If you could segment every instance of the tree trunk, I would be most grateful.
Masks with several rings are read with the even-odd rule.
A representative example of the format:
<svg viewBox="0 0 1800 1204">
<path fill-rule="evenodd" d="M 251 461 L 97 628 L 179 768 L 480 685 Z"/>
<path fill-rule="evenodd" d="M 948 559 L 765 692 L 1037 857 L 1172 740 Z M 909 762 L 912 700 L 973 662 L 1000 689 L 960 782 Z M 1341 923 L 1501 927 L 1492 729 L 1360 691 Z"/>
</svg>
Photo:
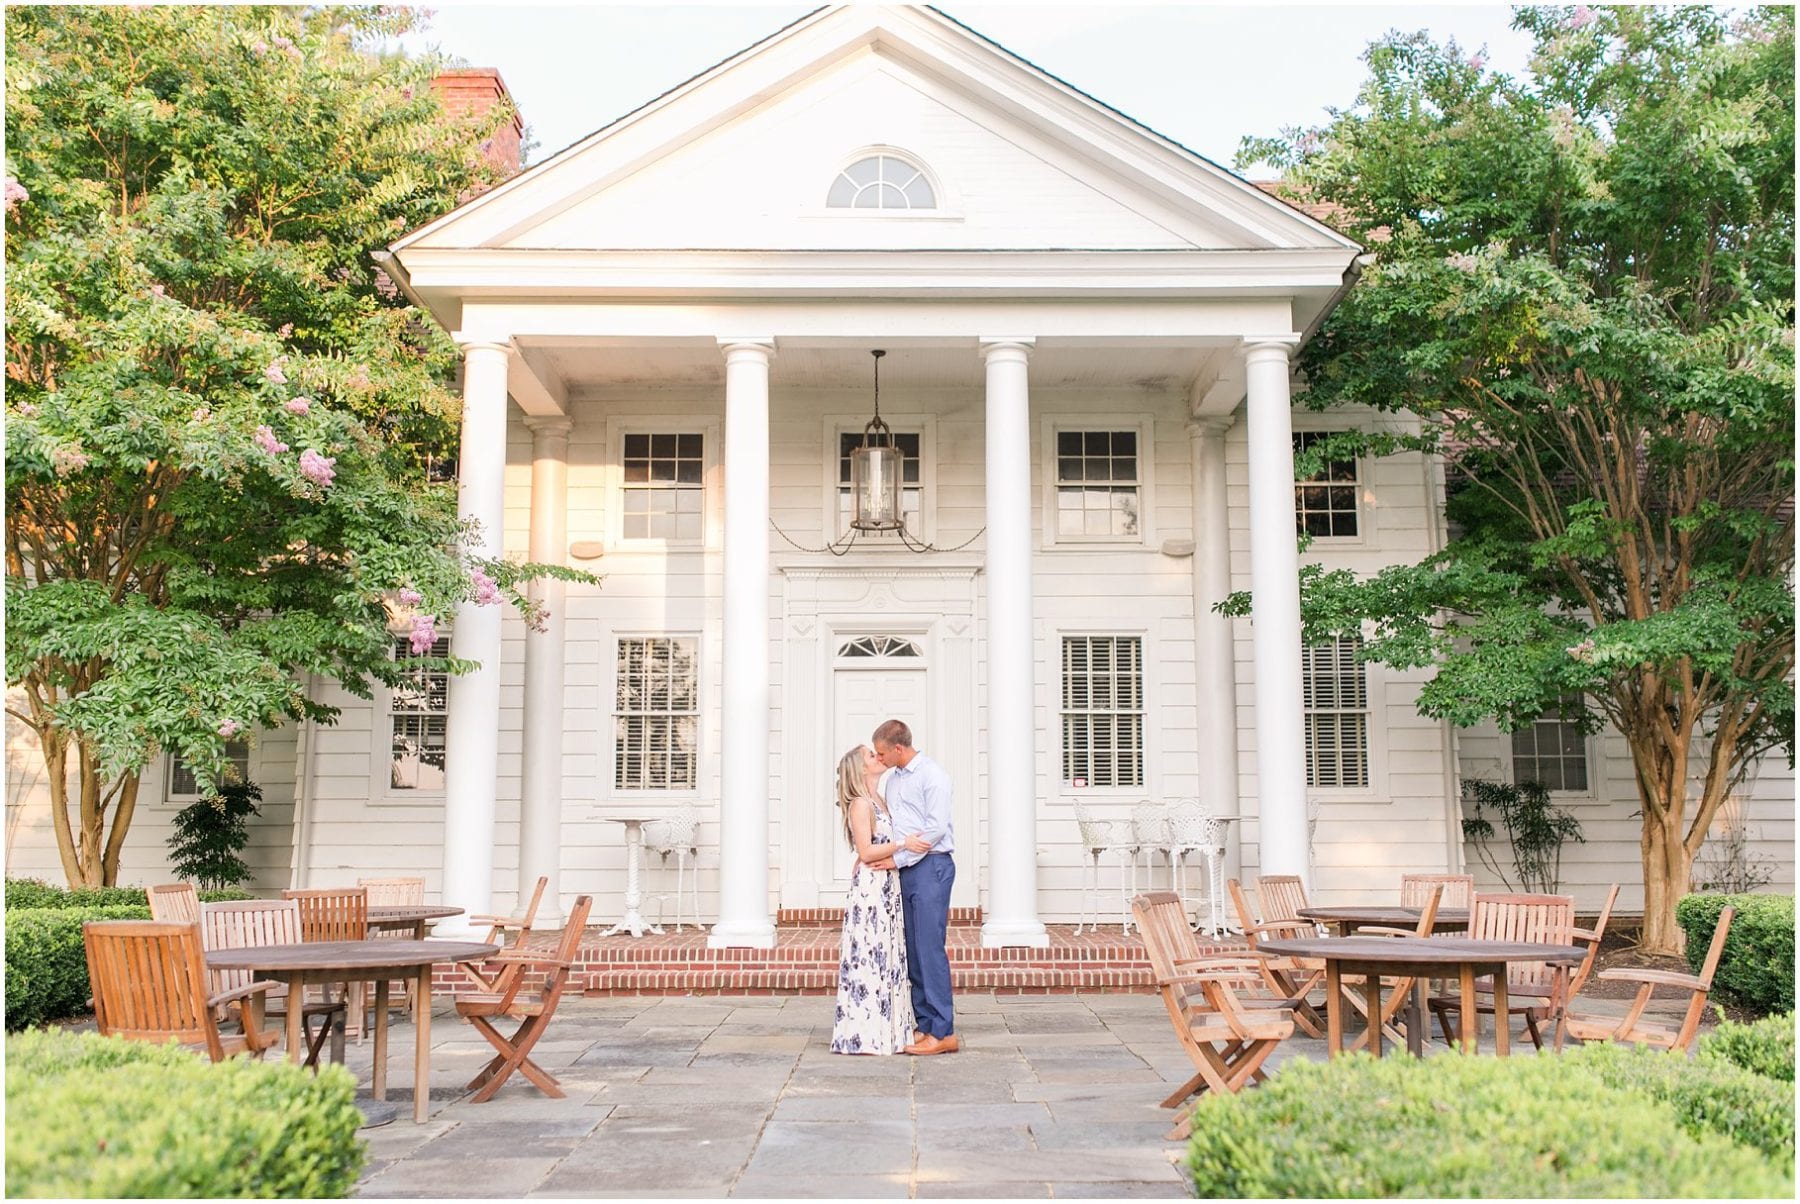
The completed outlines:
<svg viewBox="0 0 1800 1204">
<path fill-rule="evenodd" d="M 1665 956 L 1678 956 L 1683 952 L 1684 935 L 1675 918 L 1676 903 L 1690 890 L 1692 859 L 1684 842 L 1679 812 L 1672 814 L 1666 808 L 1659 816 L 1646 809 L 1641 840 L 1645 894 L 1645 913 L 1639 948 L 1642 953 Z"/>
</svg>

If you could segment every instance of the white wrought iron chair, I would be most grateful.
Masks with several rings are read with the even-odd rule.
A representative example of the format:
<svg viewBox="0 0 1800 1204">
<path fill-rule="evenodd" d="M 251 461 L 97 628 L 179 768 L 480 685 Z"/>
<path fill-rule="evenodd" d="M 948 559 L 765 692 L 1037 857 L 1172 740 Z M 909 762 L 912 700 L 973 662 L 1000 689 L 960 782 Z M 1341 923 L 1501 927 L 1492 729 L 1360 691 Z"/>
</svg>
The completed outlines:
<svg viewBox="0 0 1800 1204">
<path fill-rule="evenodd" d="M 682 930 L 684 879 L 689 880 L 688 892 L 693 900 L 693 917 L 696 927 L 700 927 L 698 897 L 698 833 L 701 817 L 697 807 L 685 806 L 672 815 L 646 820 L 642 826 L 643 847 L 660 855 L 665 876 L 669 858 L 672 854 L 676 860 L 675 890 L 651 893 L 658 902 L 657 927 L 662 927 L 666 904 L 672 892 L 675 900 L 675 929 Z M 690 858 L 694 863 L 693 873 L 687 875 Z"/>
<path fill-rule="evenodd" d="M 1220 937 L 1227 931 L 1224 897 L 1225 824 L 1197 801 L 1182 800 L 1169 809 L 1169 824 L 1172 856 L 1176 859 L 1176 891 L 1187 907 L 1186 870 L 1191 856 L 1198 854 L 1204 862 L 1207 880 L 1207 915 L 1205 925 L 1195 916 L 1195 929 Z"/>
<path fill-rule="evenodd" d="M 1176 855 L 1170 827 L 1168 807 L 1162 803 L 1143 801 L 1132 809 L 1131 828 L 1141 856 L 1146 865 L 1146 890 L 1153 890 L 1155 886 L 1155 862 L 1159 853 L 1167 860 L 1170 868 L 1170 890 L 1179 890 L 1175 880 Z"/>
<path fill-rule="evenodd" d="M 1094 819 L 1081 801 L 1076 800 L 1074 809 L 1084 851 L 1082 902 L 1081 918 L 1074 931 L 1080 934 L 1085 923 L 1089 930 L 1097 932 L 1100 888 L 1100 862 L 1108 855 L 1115 855 L 1119 866 L 1121 934 L 1129 932 L 1133 923 L 1129 903 L 1136 892 L 1135 870 L 1138 848 L 1129 821 L 1110 821 Z"/>
</svg>

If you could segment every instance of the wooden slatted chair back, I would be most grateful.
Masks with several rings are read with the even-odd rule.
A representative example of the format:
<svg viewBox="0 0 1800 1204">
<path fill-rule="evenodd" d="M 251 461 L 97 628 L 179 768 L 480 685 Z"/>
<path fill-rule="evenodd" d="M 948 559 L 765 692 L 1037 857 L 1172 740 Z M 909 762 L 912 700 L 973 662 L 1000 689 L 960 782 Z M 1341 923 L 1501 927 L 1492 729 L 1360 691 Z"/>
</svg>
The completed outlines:
<svg viewBox="0 0 1800 1204">
<path fill-rule="evenodd" d="M 214 1062 L 224 1059 L 224 1049 L 209 1006 L 210 992 L 198 924 L 151 921 L 93 921 L 83 925 L 83 937 L 99 1033 L 160 1044 L 173 1039 L 183 1044 L 204 1046 Z"/>
<path fill-rule="evenodd" d="M 1404 874 L 1401 880 L 1401 907 L 1421 907 L 1433 888 L 1441 888 L 1440 907 L 1452 909 L 1466 909 L 1470 906 L 1474 880 L 1472 875 L 1426 874 Z"/>
<path fill-rule="evenodd" d="M 404 877 L 359 878 L 357 883 L 367 891 L 369 906 L 422 906 L 424 902 L 425 881 L 423 877 L 403 876 Z"/>
<path fill-rule="evenodd" d="M 1587 945 L 1586 955 L 1571 978 L 1567 995 L 1570 1000 L 1578 995 L 1592 972 L 1609 923 L 1610 916 L 1621 888 L 1615 883 L 1611 887 L 1597 918 L 1594 928 L 1590 930 L 1575 928 L 1571 933 L 1573 940 Z"/>
<path fill-rule="evenodd" d="M 1572 943 L 1574 930 L 1573 901 L 1571 896 L 1538 894 L 1478 894 L 1473 895 L 1468 936 L 1473 939 L 1566 945 Z M 1508 964 L 1507 988 L 1510 995 L 1548 997 L 1553 993 L 1556 970 L 1551 964 L 1542 962 L 1512 962 Z"/>
<path fill-rule="evenodd" d="M 1131 908 L 1140 930 L 1153 973 L 1159 984 L 1168 984 L 1178 977 L 1177 963 L 1199 958 L 1200 950 L 1188 923 L 1182 898 L 1177 893 L 1164 891 L 1141 894 L 1132 899 Z"/>
<path fill-rule="evenodd" d="M 283 891 L 283 899 L 298 901 L 303 941 L 307 943 L 366 940 L 368 936 L 368 894 L 365 888 L 359 886 L 351 888 L 332 888 Z"/>
<path fill-rule="evenodd" d="M 1298 910 L 1308 906 L 1304 885 L 1297 875 L 1264 875 L 1257 879 L 1257 895 L 1264 922 L 1279 920 L 1285 921 L 1302 920 Z"/>
<path fill-rule="evenodd" d="M 1259 944 L 1255 930 L 1257 920 L 1253 913 L 1243 888 L 1236 878 L 1228 879 L 1226 886 L 1239 922 L 1239 927 L 1243 930 L 1247 944 L 1253 951 Z"/>
<path fill-rule="evenodd" d="M 220 902 L 203 905 L 201 915 L 203 945 L 208 950 L 216 950 L 303 943 L 299 901 L 286 899 L 281 901 L 258 900 Z M 214 970 L 210 972 L 214 994 L 250 985 L 255 978 L 253 970 Z M 271 1000 L 285 998 L 286 983 L 277 983 L 266 995 Z"/>
<path fill-rule="evenodd" d="M 158 884 L 150 887 L 147 893 L 151 916 L 154 921 L 166 923 L 197 923 L 200 918 L 200 905 L 195 887 L 190 883 Z"/>
<path fill-rule="evenodd" d="M 1421 916 L 1414 934 L 1419 937 L 1428 937 L 1433 934 L 1437 913 L 1443 903 L 1445 888 L 1441 883 L 1434 883 L 1421 902 L 1409 905 L 1421 907 Z"/>
</svg>

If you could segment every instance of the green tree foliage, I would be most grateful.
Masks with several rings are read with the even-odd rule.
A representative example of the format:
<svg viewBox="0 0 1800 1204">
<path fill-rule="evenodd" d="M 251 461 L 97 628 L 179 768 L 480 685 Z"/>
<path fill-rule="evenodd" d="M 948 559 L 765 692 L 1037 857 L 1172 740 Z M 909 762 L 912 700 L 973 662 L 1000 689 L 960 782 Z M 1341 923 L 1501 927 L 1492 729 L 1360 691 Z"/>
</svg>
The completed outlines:
<svg viewBox="0 0 1800 1204">
<path fill-rule="evenodd" d="M 1321 127 L 1245 143 L 1239 161 L 1280 167 L 1293 196 L 1340 206 L 1340 223 L 1373 250 L 1373 263 L 1301 356 L 1311 407 L 1362 405 L 1418 417 L 1402 438 L 1341 439 L 1319 454 L 1430 449 L 1446 454 L 1451 541 L 1439 555 L 1364 578 L 1309 569 L 1303 584 L 1308 638 L 1372 628 L 1368 657 L 1400 668 L 1435 667 L 1420 710 L 1465 726 L 1491 718 L 1511 730 L 1578 693 L 1590 724 L 1608 719 L 1629 742 L 1641 802 L 1648 949 L 1672 952 L 1680 939 L 1673 913 L 1716 812 L 1760 755 L 1793 742 L 1794 151 L 1794 10 L 1553 6 L 1515 9 L 1514 26 L 1534 35 L 1537 50 L 1524 79 L 1494 74 L 1454 46 L 1394 33 L 1368 49 L 1369 78 L 1355 102 Z"/>
<path fill-rule="evenodd" d="M 178 877 L 195 882 L 201 888 L 213 889 L 243 885 L 254 877 L 254 871 L 240 855 L 250 842 L 249 818 L 260 814 L 261 789 L 251 782 L 232 782 L 221 785 L 216 792 L 179 810 L 172 819 L 173 830 L 166 843 L 169 848 L 171 865 Z"/>
<path fill-rule="evenodd" d="M 371 265 L 369 252 L 495 181 L 480 144 L 494 122 L 446 116 L 429 90 L 435 63 L 376 53 L 412 20 L 409 9 L 128 7 L 7 9 L 6 660 L 10 712 L 35 731 L 44 752 L 60 857 L 71 885 L 112 884 L 144 765 L 159 749 L 180 754 L 210 790 L 231 736 L 294 719 L 334 717 L 307 696 L 308 675 L 336 678 L 355 693 L 394 676 L 385 597 L 413 606 L 415 646 L 461 601 L 528 606 L 517 587 L 536 567 L 470 560 L 449 489 L 430 485 L 419 465 L 452 437 L 458 406 L 446 388 L 456 351 Z"/>
</svg>

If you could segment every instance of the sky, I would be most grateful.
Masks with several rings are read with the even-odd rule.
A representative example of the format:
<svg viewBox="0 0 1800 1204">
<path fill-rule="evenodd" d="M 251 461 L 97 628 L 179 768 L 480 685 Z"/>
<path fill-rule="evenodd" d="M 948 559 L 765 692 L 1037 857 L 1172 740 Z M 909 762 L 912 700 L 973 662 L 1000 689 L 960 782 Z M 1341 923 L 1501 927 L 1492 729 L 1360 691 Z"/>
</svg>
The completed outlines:
<svg viewBox="0 0 1800 1204">
<path fill-rule="evenodd" d="M 1483 49 L 1491 69 L 1522 74 L 1530 57 L 1530 38 L 1509 28 L 1509 8 L 1488 4 L 1382 5 L 1258 4 L 967 4 L 941 0 L 941 10 L 1095 98 L 1223 166 L 1231 166 L 1241 138 L 1324 121 L 1328 107 L 1350 105 L 1363 78 L 1362 50 L 1388 30 L 1425 30 L 1472 53 Z M 527 162 L 538 162 L 811 11 L 812 5 L 439 4 L 426 32 L 406 39 L 409 50 L 433 45 L 468 65 L 499 68 L 536 142 Z"/>
</svg>

